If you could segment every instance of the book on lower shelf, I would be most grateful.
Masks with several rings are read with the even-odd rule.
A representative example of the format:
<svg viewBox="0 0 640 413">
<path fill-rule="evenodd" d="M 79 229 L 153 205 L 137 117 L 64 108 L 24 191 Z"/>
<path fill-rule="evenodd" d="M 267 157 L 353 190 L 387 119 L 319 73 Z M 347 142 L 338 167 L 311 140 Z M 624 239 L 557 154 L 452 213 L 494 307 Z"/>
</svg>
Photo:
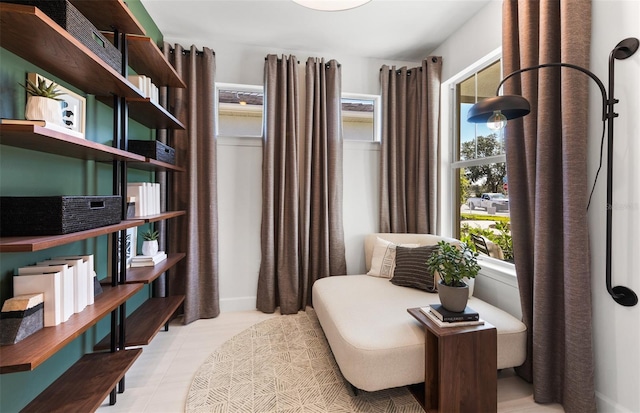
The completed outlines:
<svg viewBox="0 0 640 413">
<path fill-rule="evenodd" d="M 440 327 L 459 327 L 480 325 L 484 325 L 484 320 L 481 319 L 468 321 L 455 321 L 449 322 L 441 321 L 432 311 L 430 306 L 426 306 L 424 307 L 420 307 L 420 311 L 423 313 L 431 320 Z"/>
<path fill-rule="evenodd" d="M 50 130 L 63 133 L 77 138 L 86 139 L 83 133 L 67 128 L 67 127 L 43 120 L 35 120 L 13 119 L 0 119 L 0 124 L 7 125 L 27 125 L 38 126 L 43 127 Z"/>
<path fill-rule="evenodd" d="M 139 256 L 133 257 L 131 263 L 131 267 L 137 267 L 154 266 L 159 263 L 167 259 L 167 255 L 164 251 L 160 251 L 152 256 Z"/>
<path fill-rule="evenodd" d="M 432 304 L 430 306 L 431 312 L 435 315 L 442 321 L 448 322 L 461 321 L 476 321 L 479 319 L 479 315 L 476 311 L 466 305 L 465 309 L 461 312 L 456 312 L 450 311 L 445 308 L 440 304 Z"/>
</svg>

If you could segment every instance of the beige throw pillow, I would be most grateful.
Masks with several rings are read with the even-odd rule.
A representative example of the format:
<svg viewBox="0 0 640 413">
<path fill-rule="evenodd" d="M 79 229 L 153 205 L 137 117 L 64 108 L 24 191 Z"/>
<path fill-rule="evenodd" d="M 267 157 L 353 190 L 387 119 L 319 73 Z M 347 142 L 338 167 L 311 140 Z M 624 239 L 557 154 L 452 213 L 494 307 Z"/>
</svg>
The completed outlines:
<svg viewBox="0 0 640 413">
<path fill-rule="evenodd" d="M 367 275 L 384 278 L 391 279 L 395 268 L 396 254 L 396 250 L 397 244 L 385 240 L 381 238 L 377 237 L 377 239 L 373 249 L 372 259 L 371 261 L 370 270 Z M 418 247 L 420 244 L 400 244 L 405 247 Z"/>
</svg>

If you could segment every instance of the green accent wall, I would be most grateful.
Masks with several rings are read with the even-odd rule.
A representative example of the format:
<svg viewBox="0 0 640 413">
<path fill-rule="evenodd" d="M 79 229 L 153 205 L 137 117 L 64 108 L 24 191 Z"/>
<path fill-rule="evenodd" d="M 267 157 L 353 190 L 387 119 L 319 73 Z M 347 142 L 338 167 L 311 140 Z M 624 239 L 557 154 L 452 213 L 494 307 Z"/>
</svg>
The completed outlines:
<svg viewBox="0 0 640 413">
<path fill-rule="evenodd" d="M 112 164 L 105 164 L 7 146 L 0 144 L 0 196 L 88 195 L 112 195 Z M 111 146 L 113 138 L 113 113 L 112 109 L 67 83 L 5 49 L 0 48 L 0 117 L 7 118 L 23 119 L 27 93 L 18 84 L 24 83 L 27 73 L 36 72 L 87 98 L 85 135 L 86 139 Z M 33 371 L 0 375 L 0 412 L 7 413 L 19 411 L 86 353 L 92 352 L 93 345 L 109 332 L 110 317 L 107 316 L 94 327 L 65 347 Z M 32 253 L 0 253 L 0 302 L 13 296 L 12 277 L 19 267 L 32 265 L 38 261 L 61 255 L 94 254 L 98 279 L 107 277 L 107 263 L 108 235 Z M 127 5 L 157 44 L 162 44 L 162 35 L 139 0 L 126 0 Z M 155 131 L 129 120 L 129 138 L 134 139 L 154 139 Z M 127 313 L 131 313 L 150 296 L 151 290 L 147 287 L 127 302 Z M 153 181 L 153 173 L 129 169 L 128 174 L 129 181 Z M 138 228 L 138 232 L 146 230 L 144 226 Z M 142 241 L 138 238 L 138 252 Z"/>
</svg>

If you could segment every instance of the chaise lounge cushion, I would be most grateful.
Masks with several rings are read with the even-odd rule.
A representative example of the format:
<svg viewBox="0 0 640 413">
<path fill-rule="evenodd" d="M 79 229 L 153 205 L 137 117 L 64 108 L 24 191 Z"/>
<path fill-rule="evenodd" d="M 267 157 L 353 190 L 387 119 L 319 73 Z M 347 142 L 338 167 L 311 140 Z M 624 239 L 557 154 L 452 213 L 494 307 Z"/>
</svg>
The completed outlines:
<svg viewBox="0 0 640 413">
<path fill-rule="evenodd" d="M 393 285 L 389 280 L 365 275 L 330 276 L 316 281 L 313 288 L 313 305 L 340 369 L 345 378 L 358 389 L 372 391 L 424 382 L 424 332 L 420 324 L 407 313 L 407 308 L 424 306 L 440 302 L 436 293 L 430 293 L 412 288 Z M 526 351 L 526 329 L 524 324 L 509 314 L 475 297 L 470 297 L 468 305 L 479 313 L 481 317 L 497 328 L 497 364 L 499 369 L 517 366 L 524 362 Z M 443 238 L 425 234 L 412 239 L 411 234 L 392 234 L 390 241 L 399 243 L 414 242 L 431 245 Z M 375 240 L 370 240 L 364 245 L 372 245 Z"/>
</svg>

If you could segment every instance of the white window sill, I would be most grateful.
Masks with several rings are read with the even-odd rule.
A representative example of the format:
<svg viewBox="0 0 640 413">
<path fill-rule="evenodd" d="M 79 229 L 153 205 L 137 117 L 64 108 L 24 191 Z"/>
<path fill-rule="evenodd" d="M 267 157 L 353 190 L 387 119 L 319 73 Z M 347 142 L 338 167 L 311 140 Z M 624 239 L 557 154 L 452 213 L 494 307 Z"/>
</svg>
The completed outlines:
<svg viewBox="0 0 640 413">
<path fill-rule="evenodd" d="M 517 277 L 514 264 L 492 258 L 479 256 L 478 258 L 478 262 L 481 267 L 480 274 L 518 289 Z"/>
</svg>

